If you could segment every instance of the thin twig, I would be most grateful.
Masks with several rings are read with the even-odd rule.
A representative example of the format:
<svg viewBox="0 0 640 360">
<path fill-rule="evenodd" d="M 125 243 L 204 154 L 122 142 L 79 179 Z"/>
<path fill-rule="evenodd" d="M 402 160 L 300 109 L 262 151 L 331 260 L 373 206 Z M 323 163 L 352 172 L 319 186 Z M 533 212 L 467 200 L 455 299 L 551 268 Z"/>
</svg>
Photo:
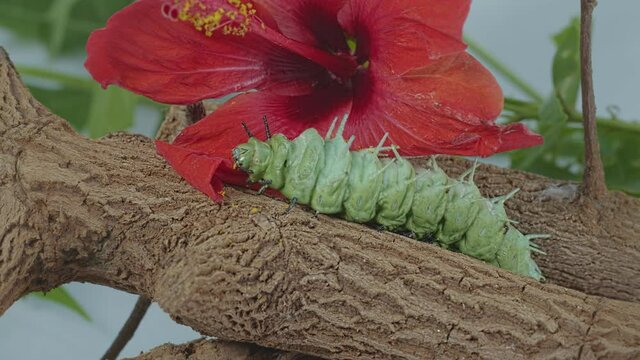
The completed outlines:
<svg viewBox="0 0 640 360">
<path fill-rule="evenodd" d="M 597 0 L 581 0 L 581 66 L 582 88 L 582 100 L 584 124 L 585 158 L 585 166 L 583 182 L 583 194 L 589 198 L 593 199 L 597 199 L 606 195 L 607 191 L 605 180 L 603 164 L 600 155 L 600 148 L 597 134 L 596 117 L 596 110 L 592 71 L 592 17 L 594 8 L 597 6 Z"/>
<path fill-rule="evenodd" d="M 133 336 L 149 307 L 151 303 L 151 299 L 143 296 L 140 296 L 137 301 L 134 308 L 126 322 L 109 348 L 102 357 L 101 360 L 115 360 Z"/>
</svg>

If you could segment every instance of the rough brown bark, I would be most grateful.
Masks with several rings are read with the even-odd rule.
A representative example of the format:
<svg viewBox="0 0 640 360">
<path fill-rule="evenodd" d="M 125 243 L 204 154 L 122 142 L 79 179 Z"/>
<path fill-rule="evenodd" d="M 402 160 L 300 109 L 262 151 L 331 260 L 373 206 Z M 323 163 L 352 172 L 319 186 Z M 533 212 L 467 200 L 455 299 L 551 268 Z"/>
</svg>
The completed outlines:
<svg viewBox="0 0 640 360">
<path fill-rule="evenodd" d="M 320 360 L 319 358 L 311 356 L 265 348 L 252 344 L 201 339 L 182 345 L 165 344 L 137 357 L 128 359 L 129 360 Z"/>
<path fill-rule="evenodd" d="M 147 311 L 151 303 L 151 299 L 144 296 L 140 295 L 129 317 L 115 339 L 102 358 L 102 360 L 108 360 L 117 358 L 120 353 L 131 339 L 136 331 Z M 168 114 L 167 120 L 162 122 L 155 139 L 159 140 L 171 142 L 176 135 L 187 126 L 200 120 L 206 116 L 207 110 L 202 101 L 187 106 L 186 111 L 186 116 L 178 118 Z M 215 104 L 211 104 L 210 111 L 215 110 Z"/>
<path fill-rule="evenodd" d="M 97 141 L 85 139 L 35 101 L 22 85 L 6 57 L 0 61 L 0 300 L 0 314 L 27 291 L 49 289 L 69 281 L 86 281 L 149 296 L 176 320 L 210 336 L 338 359 L 370 358 L 391 359 L 457 358 L 632 358 L 640 356 L 640 304 L 597 297 L 549 284 L 541 284 L 486 265 L 465 256 L 399 236 L 297 209 L 285 216 L 286 203 L 230 188 L 224 205 L 213 203 L 181 181 L 155 153 L 150 139 L 119 133 Z M 574 190 L 567 184 L 552 187 L 553 181 L 535 175 L 482 166 L 477 179 L 486 194 L 503 193 L 517 185 L 523 189 L 509 209 L 524 231 L 550 233 L 555 237 L 543 245 L 550 255 L 542 259 L 543 271 L 556 283 L 629 299 L 638 300 L 639 246 L 637 241 L 639 201 L 613 192 L 600 204 L 573 201 Z M 445 162 L 452 173 L 467 165 L 451 158 Z"/>
</svg>

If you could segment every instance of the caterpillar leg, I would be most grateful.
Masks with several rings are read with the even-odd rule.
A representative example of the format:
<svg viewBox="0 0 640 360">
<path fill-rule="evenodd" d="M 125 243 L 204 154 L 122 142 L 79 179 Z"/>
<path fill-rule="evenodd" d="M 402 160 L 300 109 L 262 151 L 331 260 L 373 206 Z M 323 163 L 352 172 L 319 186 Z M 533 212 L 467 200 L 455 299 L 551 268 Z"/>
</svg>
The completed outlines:
<svg viewBox="0 0 640 360">
<path fill-rule="evenodd" d="M 289 206 L 285 212 L 285 214 L 287 214 L 291 212 L 295 207 L 297 205 L 298 199 L 296 197 L 292 197 Z"/>
<path fill-rule="evenodd" d="M 259 189 L 257 193 L 258 195 L 262 195 L 266 190 L 272 183 L 272 180 L 260 180 L 259 183 L 261 184 L 261 188 Z"/>
</svg>

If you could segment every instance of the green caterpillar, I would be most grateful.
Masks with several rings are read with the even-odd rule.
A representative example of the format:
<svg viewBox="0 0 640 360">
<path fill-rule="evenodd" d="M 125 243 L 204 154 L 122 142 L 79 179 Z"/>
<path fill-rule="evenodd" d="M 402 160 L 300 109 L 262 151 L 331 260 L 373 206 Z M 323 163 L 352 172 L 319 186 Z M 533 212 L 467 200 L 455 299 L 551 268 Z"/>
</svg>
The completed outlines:
<svg viewBox="0 0 640 360">
<path fill-rule="evenodd" d="M 311 127 L 290 142 L 283 134 L 271 135 L 265 116 L 266 142 L 256 139 L 243 123 L 250 140 L 233 148 L 232 155 L 236 166 L 249 174 L 249 181 L 261 183 L 260 194 L 268 187 L 278 190 L 291 201 L 291 207 L 298 203 L 308 205 L 318 213 L 338 215 L 349 221 L 360 223 L 374 222 L 391 231 L 408 231 L 419 240 L 431 238 L 441 246 L 463 253 L 515 273 L 541 280 L 541 271 L 531 256 L 532 251 L 541 252 L 531 240 L 542 235 L 524 235 L 513 227 L 505 212 L 504 203 L 518 191 L 493 199 L 484 199 L 473 181 L 475 166 L 456 180 L 448 177 L 432 156 L 429 168 L 416 171 L 408 161 L 399 155 L 395 146 L 383 148 L 387 133 L 376 148 L 349 151 L 355 136 L 346 141 L 342 136 L 347 118 L 345 115 L 338 128 L 335 137 L 331 137 L 338 119 L 334 120 L 324 139 Z M 379 157 L 380 152 L 390 150 L 396 155 L 393 159 Z"/>
</svg>

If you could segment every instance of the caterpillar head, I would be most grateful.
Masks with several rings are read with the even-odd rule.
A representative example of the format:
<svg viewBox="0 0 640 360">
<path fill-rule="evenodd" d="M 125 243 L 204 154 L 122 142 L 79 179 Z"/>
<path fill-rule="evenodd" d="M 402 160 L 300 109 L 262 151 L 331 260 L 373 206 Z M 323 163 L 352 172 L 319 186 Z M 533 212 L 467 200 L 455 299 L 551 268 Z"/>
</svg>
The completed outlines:
<svg viewBox="0 0 640 360">
<path fill-rule="evenodd" d="M 250 182 L 256 182 L 262 179 L 268 167 L 272 157 L 272 151 L 270 145 L 253 137 L 251 137 L 248 141 L 235 147 L 232 151 L 232 155 L 235 165 L 240 169 L 248 173 Z"/>
<path fill-rule="evenodd" d="M 240 169 L 246 172 L 250 172 L 256 147 L 255 147 L 250 140 L 249 142 L 241 144 L 235 147 L 232 151 L 232 155 L 235 165 Z"/>
<path fill-rule="evenodd" d="M 270 129 L 265 115 L 263 118 L 267 138 L 267 143 L 256 139 L 245 123 L 243 121 L 242 125 L 249 139 L 246 143 L 241 144 L 235 147 L 232 151 L 232 156 L 236 167 L 248 173 L 250 181 L 254 182 L 261 180 L 267 169 L 272 156 L 272 150 L 268 142 L 272 140 Z"/>
</svg>

